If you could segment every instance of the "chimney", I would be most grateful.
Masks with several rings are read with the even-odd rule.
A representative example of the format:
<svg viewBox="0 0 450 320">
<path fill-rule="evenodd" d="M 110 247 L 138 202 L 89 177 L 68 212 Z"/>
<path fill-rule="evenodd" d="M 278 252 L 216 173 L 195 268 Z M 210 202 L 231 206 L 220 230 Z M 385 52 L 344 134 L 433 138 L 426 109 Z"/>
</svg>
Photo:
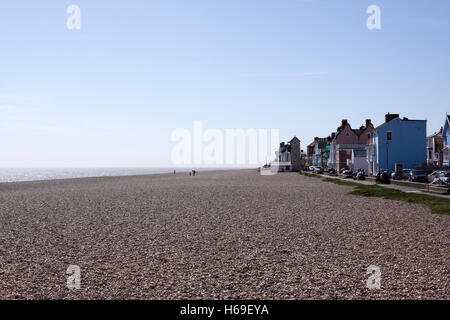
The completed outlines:
<svg viewBox="0 0 450 320">
<path fill-rule="evenodd" d="M 397 118 L 399 118 L 399 114 L 391 114 L 389 113 L 385 115 L 385 121 L 386 123 L 391 121 Z"/>
<path fill-rule="evenodd" d="M 342 128 L 346 125 L 348 124 L 348 120 L 344 119 L 342 121 Z"/>
<path fill-rule="evenodd" d="M 372 119 L 366 119 L 366 125 L 365 125 L 367 129 L 371 124 L 372 126 L 371 120 Z"/>
</svg>

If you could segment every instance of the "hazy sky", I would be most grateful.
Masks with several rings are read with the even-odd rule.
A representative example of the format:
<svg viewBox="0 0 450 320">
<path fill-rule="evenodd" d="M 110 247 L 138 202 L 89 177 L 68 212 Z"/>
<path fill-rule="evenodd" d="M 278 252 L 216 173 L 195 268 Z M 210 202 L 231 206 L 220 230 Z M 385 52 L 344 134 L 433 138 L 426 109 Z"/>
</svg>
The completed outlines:
<svg viewBox="0 0 450 320">
<path fill-rule="evenodd" d="M 443 125 L 446 112 L 450 112 L 450 1 L 398 0 L 219 0 L 101 0 L 41 1 L 2 0 L 0 6 L 0 132 L 2 137 L 0 167 L 170 167 L 171 135 L 176 128 L 192 129 L 194 120 L 202 120 L 205 128 L 279 128 L 282 140 L 298 135 L 304 148 L 316 136 L 328 136 L 345 117 L 353 127 L 360 127 L 368 117 L 377 125 L 383 121 L 385 112 L 397 113 L 412 119 L 428 119 L 428 133 L 436 131 Z M 381 8 L 381 30 L 368 30 L 366 8 L 373 3 Z M 68 30 L 66 9 L 73 3 L 81 8 L 81 30 Z"/>
</svg>

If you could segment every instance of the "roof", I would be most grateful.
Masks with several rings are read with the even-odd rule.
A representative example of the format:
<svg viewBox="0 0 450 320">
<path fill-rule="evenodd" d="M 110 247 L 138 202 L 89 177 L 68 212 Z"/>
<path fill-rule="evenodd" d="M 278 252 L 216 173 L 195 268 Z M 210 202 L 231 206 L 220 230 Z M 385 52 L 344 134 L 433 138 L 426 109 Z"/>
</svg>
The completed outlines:
<svg viewBox="0 0 450 320">
<path fill-rule="evenodd" d="M 354 149 L 353 152 L 354 152 L 354 156 L 357 157 L 366 157 L 367 153 L 365 149 Z"/>
<path fill-rule="evenodd" d="M 429 136 L 426 137 L 428 138 L 435 138 L 441 136 L 442 136 L 443 131 L 443 127 L 440 127 L 442 128 L 438 131 L 434 133 Z"/>
<path fill-rule="evenodd" d="M 290 145 L 288 144 L 286 144 L 282 146 L 281 145 L 279 149 L 280 153 L 283 153 L 287 151 L 290 151 Z"/>
<path fill-rule="evenodd" d="M 345 125 L 342 125 L 337 128 L 337 130 L 336 134 L 333 139 L 334 140 L 336 140 L 338 136 L 342 133 L 344 128 L 346 127 L 344 126 L 349 126 L 350 130 L 356 134 L 349 123 L 345 123 Z"/>
<path fill-rule="evenodd" d="M 445 122 L 443 127 L 443 131 L 447 130 L 449 129 L 446 129 L 450 127 L 450 115 L 446 114 L 446 117 Z"/>
<path fill-rule="evenodd" d="M 322 149 L 325 147 L 326 147 L 327 143 L 328 143 L 327 138 L 322 138 L 324 139 L 320 139 L 318 143 L 318 147 Z"/>
<path fill-rule="evenodd" d="M 408 121 L 412 122 L 413 121 L 418 122 L 425 121 L 425 122 L 428 120 L 416 120 L 401 118 L 397 118 L 393 119 L 387 122 L 385 122 L 374 129 L 377 130 L 382 127 L 388 123 L 390 123 L 398 119 L 398 120 L 403 121 Z"/>
</svg>

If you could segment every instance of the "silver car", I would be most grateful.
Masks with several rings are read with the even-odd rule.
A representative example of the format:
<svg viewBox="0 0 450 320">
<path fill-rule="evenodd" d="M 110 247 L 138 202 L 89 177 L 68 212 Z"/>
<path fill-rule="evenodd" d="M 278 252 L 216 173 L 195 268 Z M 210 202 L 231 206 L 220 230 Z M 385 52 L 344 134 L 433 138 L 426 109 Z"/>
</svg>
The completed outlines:
<svg viewBox="0 0 450 320">
<path fill-rule="evenodd" d="M 315 166 L 314 169 L 314 173 L 322 174 L 324 172 L 323 168 L 319 166 Z"/>
<path fill-rule="evenodd" d="M 441 185 L 450 186 L 450 172 L 445 172 L 443 171 L 436 175 L 436 176 L 433 182 L 431 183 Z"/>
</svg>

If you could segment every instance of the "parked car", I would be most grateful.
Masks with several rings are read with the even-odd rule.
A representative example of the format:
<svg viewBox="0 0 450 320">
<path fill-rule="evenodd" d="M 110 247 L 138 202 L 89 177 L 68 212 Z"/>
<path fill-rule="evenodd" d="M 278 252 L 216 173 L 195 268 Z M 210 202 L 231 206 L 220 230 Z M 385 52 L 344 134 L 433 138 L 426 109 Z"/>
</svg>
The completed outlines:
<svg viewBox="0 0 450 320">
<path fill-rule="evenodd" d="M 436 176 L 434 181 L 431 183 L 435 184 L 447 186 L 450 186 L 450 171 L 444 172 L 446 171 L 442 171 Z"/>
<path fill-rule="evenodd" d="M 346 169 L 348 170 L 344 170 L 342 173 L 344 176 L 344 178 L 353 178 L 354 174 L 352 170 Z"/>
<path fill-rule="evenodd" d="M 428 175 L 428 182 L 431 183 L 442 173 L 447 171 L 439 170 L 438 170 L 433 172 Z"/>
<path fill-rule="evenodd" d="M 397 177 L 396 172 L 393 172 L 391 175 L 391 179 L 396 180 L 405 180 L 409 179 L 410 172 L 413 171 L 410 169 L 403 169 L 399 177 L 398 175 Z"/>
<path fill-rule="evenodd" d="M 405 180 L 407 180 L 408 179 L 410 174 L 412 170 L 413 169 L 403 169 L 402 173 L 403 173 L 402 179 Z"/>
<path fill-rule="evenodd" d="M 391 183 L 390 179 L 390 175 L 388 171 L 389 170 L 384 170 L 382 169 L 377 173 L 376 178 L 376 183 L 386 184 L 390 184 Z"/>
<path fill-rule="evenodd" d="M 318 166 L 315 166 L 314 169 L 314 173 L 319 174 L 323 174 L 324 171 L 322 167 Z"/>
<path fill-rule="evenodd" d="M 399 177 L 396 172 L 393 172 L 391 175 L 391 179 L 396 180 L 402 180 L 403 176 L 402 172 Z"/>
<path fill-rule="evenodd" d="M 350 168 L 346 167 L 339 170 L 340 175 L 341 174 L 345 173 L 344 172 L 344 171 L 348 171 L 349 169 Z"/>
<path fill-rule="evenodd" d="M 365 172 L 363 170 L 359 170 L 353 174 L 353 179 L 356 180 L 365 180 Z"/>
<path fill-rule="evenodd" d="M 424 170 L 412 170 L 409 175 L 409 176 L 408 180 L 414 182 L 428 182 L 427 174 L 426 174 Z"/>
</svg>

